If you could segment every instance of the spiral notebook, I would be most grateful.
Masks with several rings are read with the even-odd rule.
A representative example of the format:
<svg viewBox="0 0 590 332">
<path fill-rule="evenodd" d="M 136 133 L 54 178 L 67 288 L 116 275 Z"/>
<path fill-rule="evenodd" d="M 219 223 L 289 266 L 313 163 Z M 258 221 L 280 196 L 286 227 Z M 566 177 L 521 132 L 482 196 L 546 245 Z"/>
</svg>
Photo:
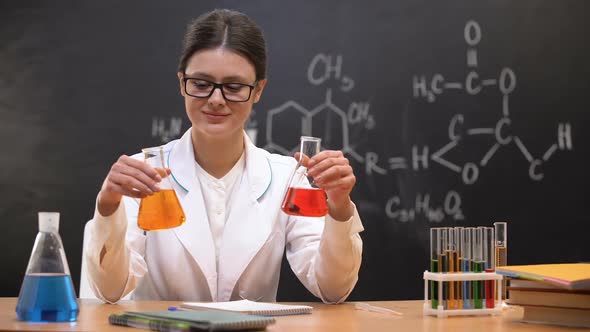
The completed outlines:
<svg viewBox="0 0 590 332">
<path fill-rule="evenodd" d="M 126 312 L 118 314 L 112 314 L 108 317 L 111 325 L 119 325 L 165 332 L 217 331 L 240 330 L 264 329 L 267 325 L 275 323 L 274 318 L 270 317 L 257 316 L 231 312 L 225 312 L 209 310 L 195 311 L 191 310 L 181 311 L 130 312 Z"/>
<path fill-rule="evenodd" d="M 237 300 L 239 301 L 219 302 L 185 302 L 181 304 L 181 308 L 197 310 L 214 310 L 234 312 L 256 315 L 270 316 L 289 315 L 306 314 L 311 313 L 313 307 L 305 305 L 292 305 L 263 302 L 256 302 L 248 300 Z"/>
</svg>

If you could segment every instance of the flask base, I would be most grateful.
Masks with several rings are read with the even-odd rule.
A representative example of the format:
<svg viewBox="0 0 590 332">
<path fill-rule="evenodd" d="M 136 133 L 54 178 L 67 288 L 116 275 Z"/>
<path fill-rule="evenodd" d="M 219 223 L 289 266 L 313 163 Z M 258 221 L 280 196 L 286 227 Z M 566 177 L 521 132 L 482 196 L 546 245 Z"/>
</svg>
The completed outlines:
<svg viewBox="0 0 590 332">
<path fill-rule="evenodd" d="M 22 321 L 35 322 L 71 322 L 76 320 L 79 310 L 70 275 L 62 274 L 42 273 L 44 274 L 29 274 L 25 276 L 17 304 L 16 309 L 17 318 Z"/>
<path fill-rule="evenodd" d="M 76 321 L 78 314 L 79 310 L 51 310 L 37 309 L 35 310 L 27 310 L 17 311 L 17 319 L 22 321 L 33 322 L 71 322 Z"/>
</svg>

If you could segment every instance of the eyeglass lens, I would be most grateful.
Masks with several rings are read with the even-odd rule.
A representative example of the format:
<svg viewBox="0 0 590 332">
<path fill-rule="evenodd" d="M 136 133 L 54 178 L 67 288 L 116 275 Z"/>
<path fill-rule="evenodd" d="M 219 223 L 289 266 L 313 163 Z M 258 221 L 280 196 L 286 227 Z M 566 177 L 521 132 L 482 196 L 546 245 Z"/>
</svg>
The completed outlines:
<svg viewBox="0 0 590 332">
<path fill-rule="evenodd" d="M 192 96 L 202 98 L 207 98 L 211 96 L 216 88 L 220 88 L 225 99 L 231 101 L 247 101 L 250 97 L 252 87 L 248 85 L 239 83 L 224 83 L 220 84 L 198 79 L 186 79 L 186 93 Z"/>
</svg>

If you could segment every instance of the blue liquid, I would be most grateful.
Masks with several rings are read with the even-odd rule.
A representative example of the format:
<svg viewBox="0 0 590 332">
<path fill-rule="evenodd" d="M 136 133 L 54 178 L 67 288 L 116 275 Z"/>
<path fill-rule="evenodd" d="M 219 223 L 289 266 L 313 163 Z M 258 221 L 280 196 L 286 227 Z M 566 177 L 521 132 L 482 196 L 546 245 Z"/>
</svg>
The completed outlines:
<svg viewBox="0 0 590 332">
<path fill-rule="evenodd" d="M 17 318 L 22 321 L 39 322 L 62 322 L 75 321 L 77 317 L 79 310 L 72 282 L 69 275 L 61 274 L 30 274 L 25 276 L 20 292 L 18 302 L 16 308 Z"/>
<path fill-rule="evenodd" d="M 466 309 L 471 309 L 471 285 L 469 281 L 463 281 L 463 308 Z M 470 269 L 470 262 L 467 260 L 463 260 L 463 264 L 462 268 L 463 272 L 471 272 Z"/>
</svg>

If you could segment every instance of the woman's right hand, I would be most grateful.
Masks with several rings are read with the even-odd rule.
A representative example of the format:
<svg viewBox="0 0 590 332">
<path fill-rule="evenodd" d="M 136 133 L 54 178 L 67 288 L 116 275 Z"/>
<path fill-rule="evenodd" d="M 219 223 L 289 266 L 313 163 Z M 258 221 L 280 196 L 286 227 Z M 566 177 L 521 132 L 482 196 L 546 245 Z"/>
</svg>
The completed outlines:
<svg viewBox="0 0 590 332">
<path fill-rule="evenodd" d="M 155 168 L 144 162 L 122 154 L 112 166 L 102 186 L 98 196 L 98 211 L 103 216 L 109 216 L 115 212 L 118 207 L 123 196 L 128 196 L 134 198 L 143 198 L 159 190 L 158 183 L 162 180 L 162 176 L 170 175 L 170 170 L 166 169 L 166 175 L 158 173 Z"/>
</svg>

